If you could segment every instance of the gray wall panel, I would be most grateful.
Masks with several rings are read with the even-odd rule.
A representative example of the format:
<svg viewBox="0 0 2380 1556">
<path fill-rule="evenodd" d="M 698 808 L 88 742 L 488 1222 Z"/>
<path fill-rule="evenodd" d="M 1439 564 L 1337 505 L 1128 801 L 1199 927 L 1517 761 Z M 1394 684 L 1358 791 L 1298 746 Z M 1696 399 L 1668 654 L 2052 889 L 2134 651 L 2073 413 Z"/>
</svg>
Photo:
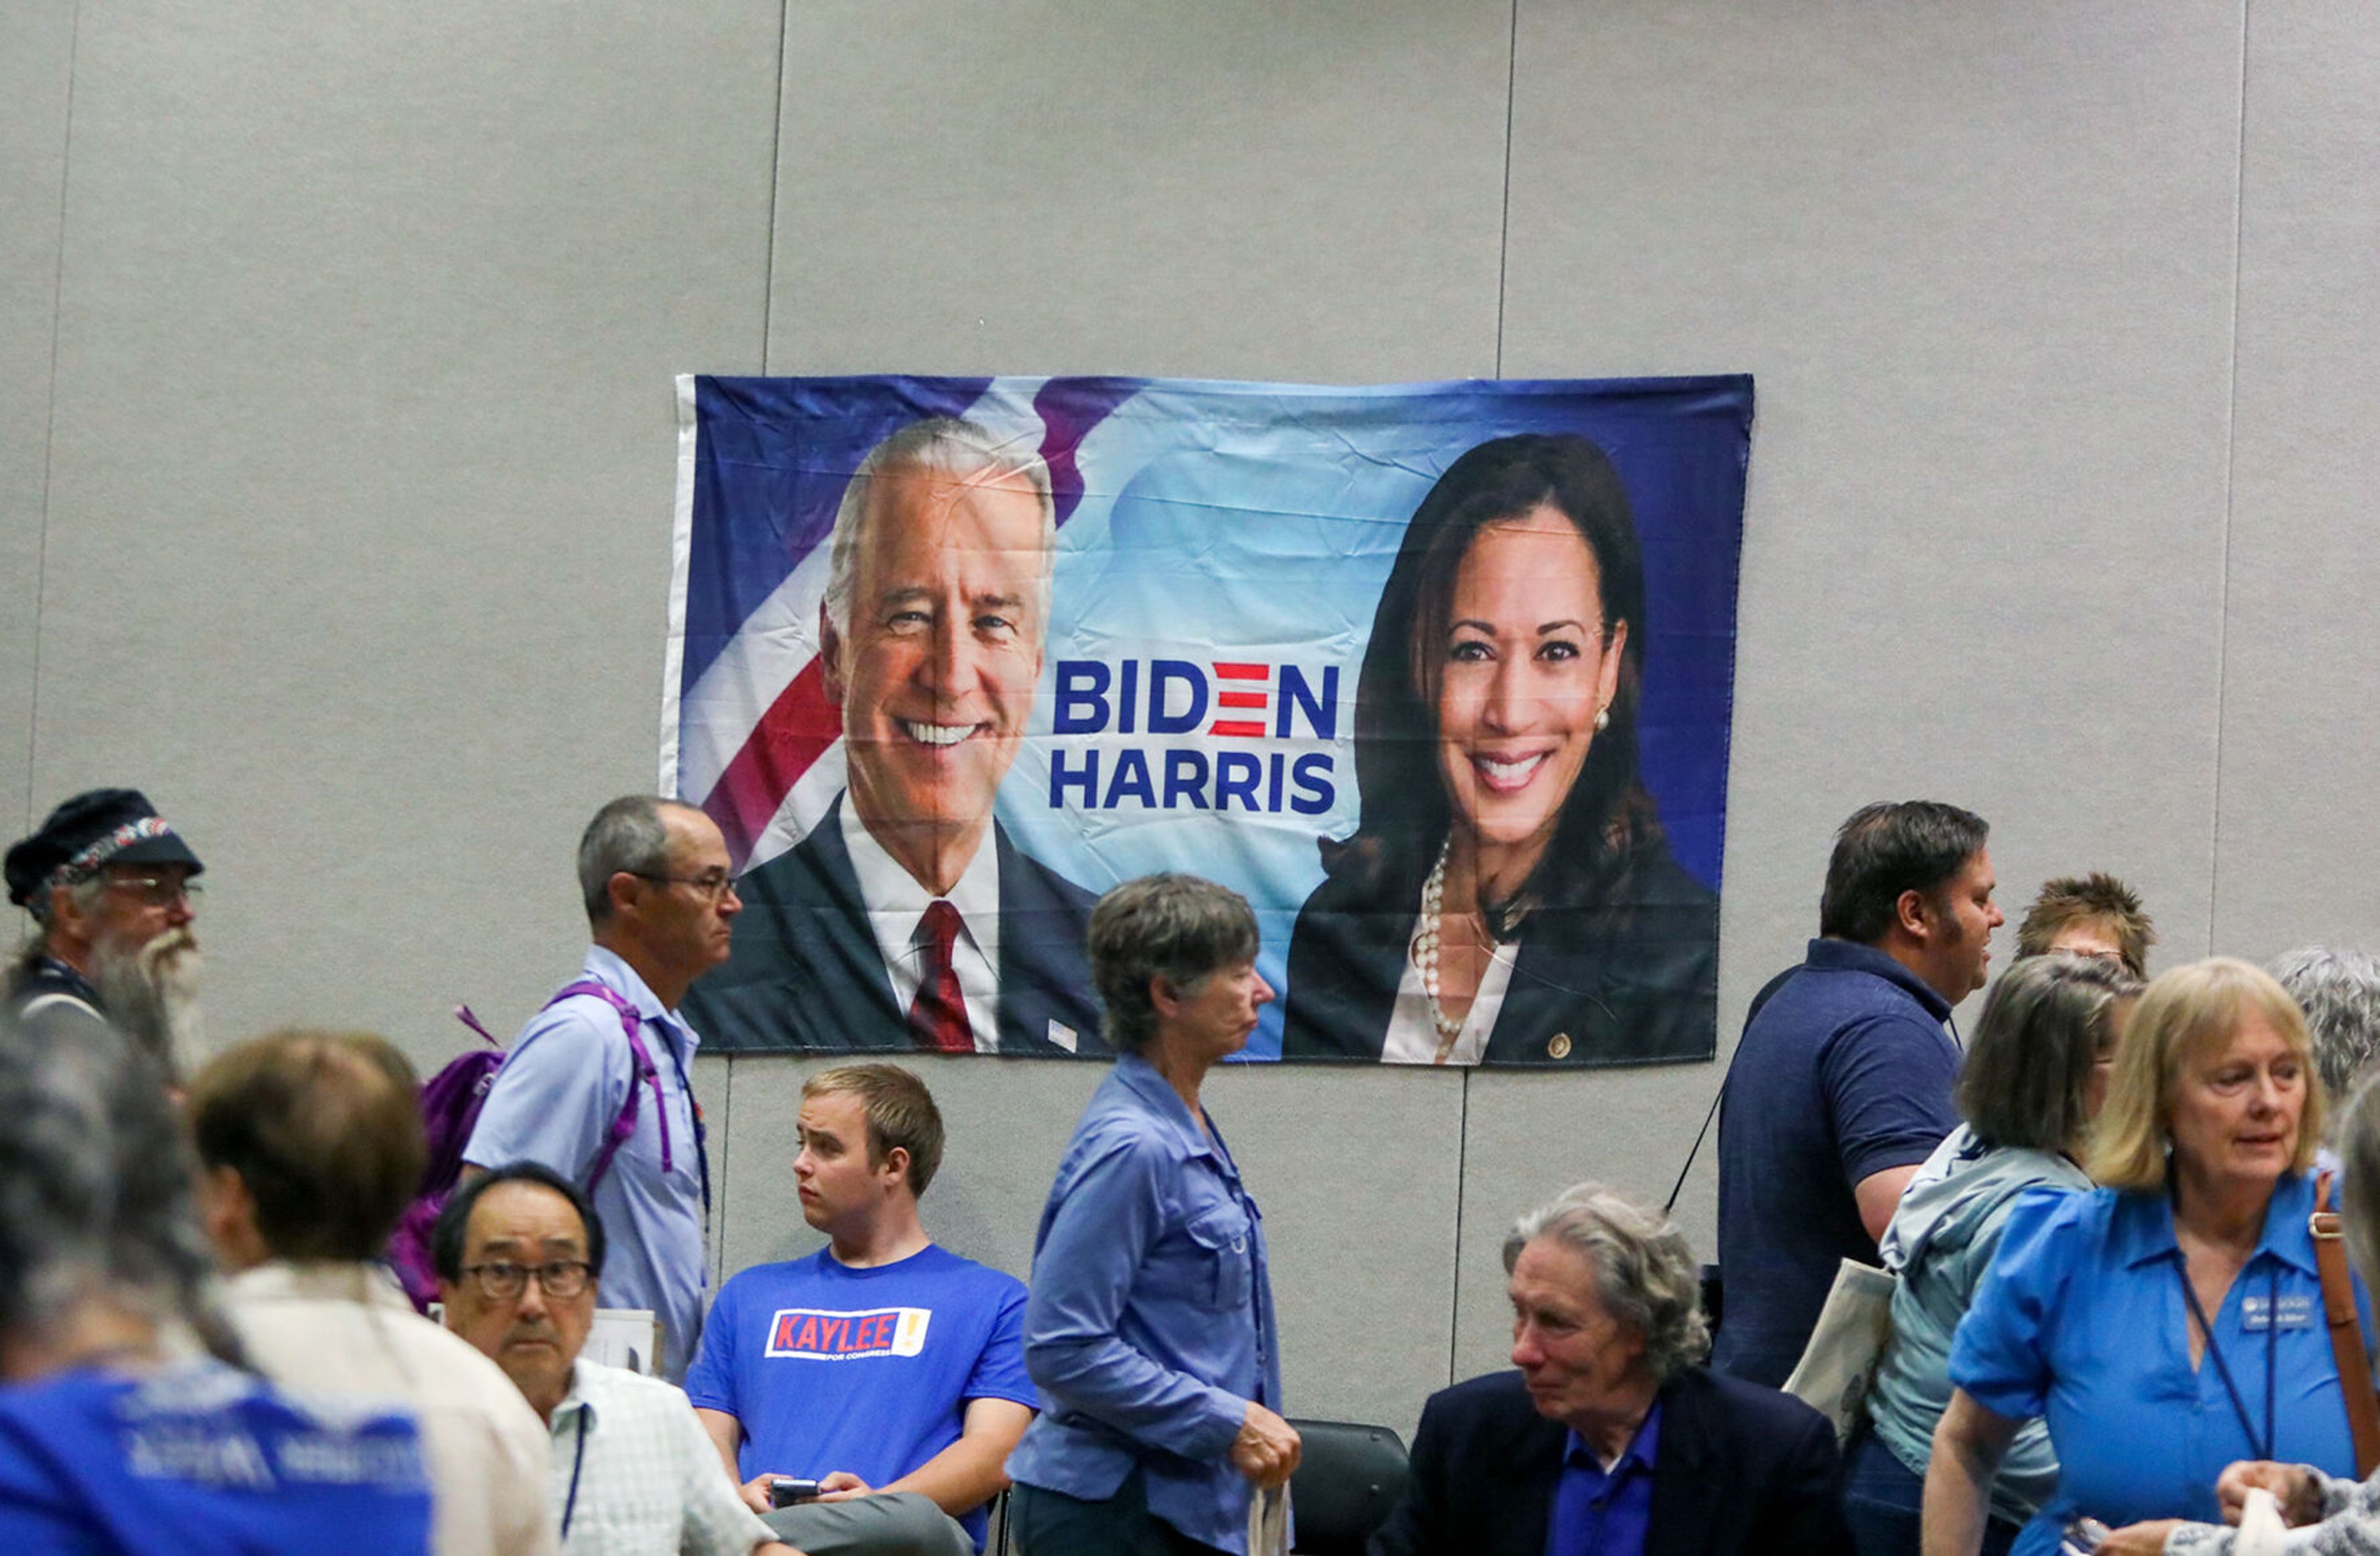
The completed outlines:
<svg viewBox="0 0 2380 1556">
<path fill-rule="evenodd" d="M 6 578 L 6 607 L 0 609 L 0 819 L 13 830 L 35 802 L 29 792 L 37 611 L 42 586 L 41 557 L 67 148 L 76 0 L 27 0 L 0 8 L 0 578 Z"/>
<path fill-rule="evenodd" d="M 2380 466 L 2380 317 L 2372 305 L 2380 276 L 2380 43 L 2364 8 L 2334 4 L 2255 6 L 2250 33 L 2239 317 L 2238 407 L 2226 664 L 2216 946 L 2261 959 L 2307 941 L 2380 946 L 2380 906 L 2371 839 L 2380 834 L 2380 798 L 2365 776 L 2380 767 L 2380 718 L 2371 692 L 2378 671 L 2372 602 L 2380 583 L 2380 553 L 2373 545 L 2373 471 Z"/>
<path fill-rule="evenodd" d="M 711 1220 L 707 1248 L 713 1290 L 723 1277 L 724 1233 L 731 1211 L 728 1197 L 733 1125 L 733 1060 L 725 1055 L 697 1055 L 689 1075 L 704 1123 L 712 1195 Z"/>
<path fill-rule="evenodd" d="M 2046 874 L 2099 866 L 2134 877 L 2178 949 L 2204 946 L 2211 855 L 2240 26 L 2238 0 L 2089 11 L 2047 5 L 1919 9 L 1827 5 L 1755 13 L 1652 4 L 1588 8 L 1524 1 L 1519 16 L 1503 372 L 1508 376 L 1750 370 L 1759 381 L 1742 599 L 1724 921 L 1722 1031 L 1730 1040 L 1752 992 L 1811 935 L 1830 831 L 1858 802 L 1927 794 L 1965 803 L 2000 822 L 1993 852 L 2013 913 Z M 1609 1086 L 1651 1110 L 1661 1161 L 1681 1158 L 1717 1078 L 1677 1072 Z M 1474 1292 L 1496 1273 L 1486 1221 L 1465 1212 L 1461 1355 L 1498 1355 L 1503 1315 Z M 1680 1208 L 1699 1248 L 1713 1246 L 1707 1164 Z M 1548 1129 L 1566 1112 L 1552 1084 L 1513 1099 Z M 1580 1173 L 1633 1172 L 1637 1156 L 1586 1147 Z M 1493 1195 L 1478 1166 L 1483 1093 L 1474 1086 L 1471 1195 Z M 1614 1114 L 1590 1079 L 1569 1117 Z"/>
<path fill-rule="evenodd" d="M 442 1007 L 467 993 L 505 1031 L 575 966 L 581 938 L 569 868 L 577 831 L 601 799 L 653 783 L 673 484 L 673 371 L 757 367 L 763 314 L 778 9 L 771 0 L 719 0 L 703 6 L 364 4 L 293 27 L 280 6 L 152 1 L 87 13 L 78 65 L 35 790 L 44 797 L 99 779 L 142 782 L 209 857 L 214 1027 L 235 1034 L 294 1015 L 384 1027 L 426 1059 L 458 1046 Z"/>
<path fill-rule="evenodd" d="M 1019 3 L 967 7 L 902 2 L 797 6 L 789 13 L 778 248 L 769 364 L 771 371 L 1111 372 L 1316 381 L 1420 379 L 1492 374 L 1510 16 L 1506 0 L 1342 0 L 1286 6 L 1240 0 L 1220 5 Z"/>
</svg>

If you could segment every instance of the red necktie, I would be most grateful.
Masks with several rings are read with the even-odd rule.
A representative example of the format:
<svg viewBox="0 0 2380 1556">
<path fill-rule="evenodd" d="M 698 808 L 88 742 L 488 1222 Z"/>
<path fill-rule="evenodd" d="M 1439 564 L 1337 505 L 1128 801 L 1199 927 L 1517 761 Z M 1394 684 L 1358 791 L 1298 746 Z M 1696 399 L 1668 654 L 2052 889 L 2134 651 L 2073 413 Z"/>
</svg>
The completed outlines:
<svg viewBox="0 0 2380 1556">
<path fill-rule="evenodd" d="M 957 1052 L 975 1052 L 975 1044 L 963 995 L 953 961 L 953 949 L 962 923 L 957 910 L 949 901 L 937 899 L 929 906 L 921 923 L 929 939 L 918 990 L 909 1014 L 909 1026 L 914 1044 L 921 1050 Z"/>
</svg>

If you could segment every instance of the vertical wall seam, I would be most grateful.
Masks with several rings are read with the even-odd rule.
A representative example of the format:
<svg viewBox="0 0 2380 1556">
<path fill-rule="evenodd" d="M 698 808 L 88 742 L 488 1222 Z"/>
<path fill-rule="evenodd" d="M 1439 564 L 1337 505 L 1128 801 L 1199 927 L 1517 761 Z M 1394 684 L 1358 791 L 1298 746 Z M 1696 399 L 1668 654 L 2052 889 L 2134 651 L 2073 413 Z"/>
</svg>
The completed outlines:
<svg viewBox="0 0 2380 1556">
<path fill-rule="evenodd" d="M 778 98 L 772 128 L 771 176 L 768 196 L 768 227 L 764 263 L 764 286 L 760 371 L 763 377 L 768 374 L 775 284 L 775 253 L 782 172 L 782 148 L 787 110 L 788 84 L 786 77 L 790 6 L 794 0 L 781 0 L 777 62 Z"/>
<path fill-rule="evenodd" d="M 2208 953 L 2225 943 L 2219 932 L 2223 754 L 2228 673 L 2228 589 L 2235 505 L 2240 302 L 2245 226 L 2244 190 L 2247 132 L 2250 18 L 2252 0 L 2242 0 L 2240 14 L 2239 111 L 2235 163 L 2233 274 L 2228 333 L 2228 356 L 2226 392 L 2222 517 L 2217 582 L 2217 650 L 2214 767 L 2210 847 Z"/>
<path fill-rule="evenodd" d="M 1503 180 L 1500 215 L 1494 377 L 1502 378 L 1506 282 L 1509 260 L 1509 237 L 1512 155 L 1517 70 L 1517 26 L 1519 0 L 1512 0 L 1508 38 L 1507 119 L 1503 160 Z M 1467 1076 L 1464 1102 L 1467 1110 Z"/>
<path fill-rule="evenodd" d="M 34 593 L 26 749 L 25 828 L 30 833 L 39 812 L 36 781 L 47 561 L 62 335 L 62 310 L 76 79 L 78 74 L 80 6 L 78 0 L 70 18 L 66 107 L 62 135 L 58 201 L 57 252 L 53 279 L 52 350 L 48 375 L 46 417 L 42 460 L 39 533 L 34 575 Z"/>
<path fill-rule="evenodd" d="M 1467 1191 L 1468 1092 L 1473 1071 L 1466 1066 L 1461 1073 L 1457 1163 L 1451 1267 L 1451 1284 L 1446 1380 L 1450 1387 L 1455 1379 L 1461 1330 L 1460 1307 L 1462 1276 L 1463 1206 Z"/>
</svg>

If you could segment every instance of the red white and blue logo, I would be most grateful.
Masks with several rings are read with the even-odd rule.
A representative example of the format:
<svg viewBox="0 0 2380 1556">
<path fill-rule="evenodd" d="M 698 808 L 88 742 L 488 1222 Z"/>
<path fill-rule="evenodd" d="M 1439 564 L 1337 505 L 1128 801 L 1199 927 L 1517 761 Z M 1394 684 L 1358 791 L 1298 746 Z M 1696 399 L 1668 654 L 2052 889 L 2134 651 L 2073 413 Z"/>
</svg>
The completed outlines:
<svg viewBox="0 0 2380 1556">
<path fill-rule="evenodd" d="M 836 1361 L 878 1356 L 916 1356 L 922 1353 L 931 1317 L 930 1308 L 890 1307 L 871 1310 L 845 1311 L 796 1308 L 777 1310 L 770 1325 L 767 1356 Z"/>
</svg>

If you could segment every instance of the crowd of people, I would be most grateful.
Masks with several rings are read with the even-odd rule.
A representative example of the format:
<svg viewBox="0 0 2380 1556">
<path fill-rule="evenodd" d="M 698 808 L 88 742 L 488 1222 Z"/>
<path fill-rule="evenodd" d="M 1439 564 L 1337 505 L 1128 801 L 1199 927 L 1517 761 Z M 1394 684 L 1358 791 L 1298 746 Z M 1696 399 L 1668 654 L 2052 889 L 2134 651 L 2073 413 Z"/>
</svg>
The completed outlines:
<svg viewBox="0 0 2380 1556">
<path fill-rule="evenodd" d="M 844 1064 L 806 1079 L 793 1173 L 818 1252 L 743 1270 L 709 1293 L 710 1170 L 686 996 L 727 954 L 739 890 L 720 830 L 700 809 L 649 796 L 613 801 L 585 829 L 577 867 L 592 942 L 579 971 L 526 1027 L 462 1123 L 457 1176 L 434 1182 L 419 1077 L 396 1048 L 371 1033 L 288 1029 L 208 1052 L 195 1015 L 197 852 L 134 790 L 72 798 L 6 855 L 8 895 L 35 920 L 0 1018 L 0 1532 L 29 1550 L 297 1551 L 959 1556 L 983 1549 L 1002 1494 L 1005 1539 L 1027 1556 L 1252 1556 L 1280 1539 L 1303 1441 L 1286 1412 L 1264 1218 L 1200 1091 L 1211 1069 L 1245 1047 L 1273 991 L 1257 970 L 1257 918 L 1237 893 L 1184 874 L 1128 881 L 1090 909 L 1084 952 L 1112 1065 L 1066 1145 L 1036 1233 L 1030 1284 L 935 1245 L 919 1207 L 943 1163 L 942 1120 L 917 1074 L 893 1063 Z M 1585 1183 L 1516 1218 L 1505 1245 L 1513 1365 L 1431 1396 L 1374 1556 L 2224 1551 L 2258 1492 L 2296 1526 L 2285 1549 L 2380 1551 L 2380 1437 L 2355 1425 L 2371 1363 L 2350 1320 L 2370 1304 L 2332 1250 L 2380 1253 L 2380 1102 L 2354 1090 L 2380 1043 L 2380 961 L 2316 948 L 2263 969 L 2221 956 L 2145 975 L 2155 934 L 2134 892 L 2095 874 L 2045 886 L 1963 1046 L 1949 1015 L 1985 984 L 1998 893 L 1983 820 L 1948 804 L 1872 805 L 1840 830 L 1807 956 L 1757 996 L 1721 1093 L 1718 1293 L 1665 1213 Z M 1786 1392 L 1846 1259 L 1892 1273 L 1891 1326 L 1864 1399 L 1808 1404 Z M 391 1235 L 419 1217 L 438 1303 L 420 1314 L 388 1266 Z M 651 1316 L 638 1368 L 589 1354 L 603 1309 Z"/>
</svg>

